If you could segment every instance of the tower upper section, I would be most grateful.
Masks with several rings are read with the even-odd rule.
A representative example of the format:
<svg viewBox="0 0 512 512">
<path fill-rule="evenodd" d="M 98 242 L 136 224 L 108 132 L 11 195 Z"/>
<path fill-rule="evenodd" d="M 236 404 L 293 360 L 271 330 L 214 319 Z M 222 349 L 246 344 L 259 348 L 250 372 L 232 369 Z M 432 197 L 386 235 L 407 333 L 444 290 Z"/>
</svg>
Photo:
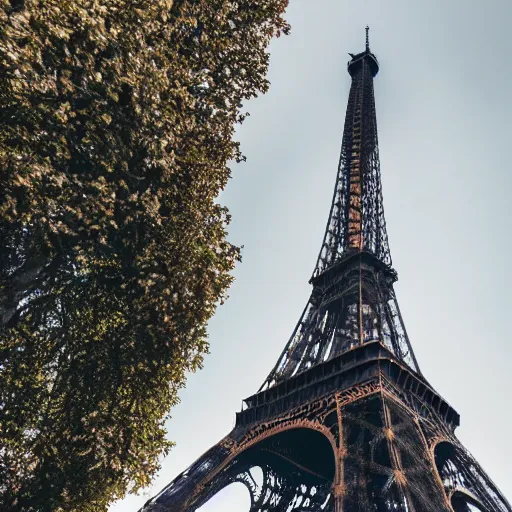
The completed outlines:
<svg viewBox="0 0 512 512">
<path fill-rule="evenodd" d="M 370 252 L 386 265 L 392 265 L 385 222 L 383 205 L 373 80 L 379 69 L 379 64 L 374 54 L 370 52 L 367 29 L 366 50 L 356 55 L 350 54 L 351 59 L 348 63 L 348 71 L 352 78 L 352 82 L 347 107 L 339 166 L 329 217 L 323 241 L 313 276 L 316 277 L 350 254 L 359 251 Z"/>
<path fill-rule="evenodd" d="M 420 376 L 420 371 L 407 335 L 393 288 L 397 275 L 392 268 L 384 215 L 381 181 L 373 81 L 379 67 L 376 57 L 369 51 L 368 32 L 365 52 L 351 56 L 348 66 L 352 81 L 346 114 L 341 154 L 329 217 L 322 245 L 313 276 L 310 282 L 313 286 L 312 294 L 296 328 L 276 364 L 261 389 L 266 389 L 319 365 L 340 357 L 363 345 L 377 343 L 383 346 L 398 360 Z"/>
</svg>

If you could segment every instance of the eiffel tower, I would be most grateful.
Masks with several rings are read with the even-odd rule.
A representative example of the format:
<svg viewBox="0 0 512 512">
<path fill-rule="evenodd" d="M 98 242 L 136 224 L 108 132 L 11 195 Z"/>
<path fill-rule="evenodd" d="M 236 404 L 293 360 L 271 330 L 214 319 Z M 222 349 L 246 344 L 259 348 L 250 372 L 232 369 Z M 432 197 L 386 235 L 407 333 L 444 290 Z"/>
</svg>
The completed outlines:
<svg viewBox="0 0 512 512">
<path fill-rule="evenodd" d="M 411 346 L 393 288 L 398 276 L 392 267 L 383 208 L 373 80 L 379 69 L 378 61 L 369 47 L 367 26 L 365 51 L 351 57 L 347 67 L 352 79 L 345 121 L 341 153 L 332 203 L 323 241 L 311 281 L 312 292 L 304 311 L 287 345 L 259 391 L 244 401 L 244 409 L 237 414 L 235 428 L 143 507 L 144 512 L 193 512 L 233 481 L 244 483 L 250 494 L 250 512 L 356 512 L 360 511 L 433 512 L 512 512 L 511 506 L 475 460 L 456 438 L 454 432 L 459 423 L 459 415 L 431 386 L 422 374 Z M 255 468 L 260 468 L 261 483 L 255 477 Z"/>
</svg>

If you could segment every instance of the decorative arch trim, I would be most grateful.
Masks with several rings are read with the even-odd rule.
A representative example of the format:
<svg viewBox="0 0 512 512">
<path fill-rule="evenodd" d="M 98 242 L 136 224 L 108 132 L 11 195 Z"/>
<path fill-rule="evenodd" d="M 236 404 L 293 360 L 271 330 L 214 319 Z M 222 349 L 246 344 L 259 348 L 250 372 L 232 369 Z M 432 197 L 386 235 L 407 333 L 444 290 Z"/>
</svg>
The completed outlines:
<svg viewBox="0 0 512 512">
<path fill-rule="evenodd" d="M 324 435 L 329 442 L 333 451 L 335 469 L 334 482 L 337 479 L 339 471 L 338 449 L 336 441 L 333 435 L 326 426 L 314 421 L 303 419 L 293 419 L 295 420 L 285 421 L 281 424 L 270 428 L 255 437 L 244 443 L 243 439 L 239 444 L 235 442 L 230 446 L 231 450 L 230 454 L 216 470 L 210 474 L 203 484 L 203 486 L 216 477 L 221 472 L 237 457 L 249 449 L 265 439 L 269 438 L 280 433 L 290 430 L 303 428 L 316 431 Z M 225 439 L 230 439 L 228 435 Z"/>
</svg>

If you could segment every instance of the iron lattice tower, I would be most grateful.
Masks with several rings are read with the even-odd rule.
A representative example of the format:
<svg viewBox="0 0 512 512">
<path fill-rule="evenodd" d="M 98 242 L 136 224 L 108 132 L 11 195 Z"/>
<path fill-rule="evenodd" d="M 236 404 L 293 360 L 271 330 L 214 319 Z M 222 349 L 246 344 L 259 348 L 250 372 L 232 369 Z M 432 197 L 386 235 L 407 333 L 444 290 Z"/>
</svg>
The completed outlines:
<svg viewBox="0 0 512 512">
<path fill-rule="evenodd" d="M 379 69 L 378 61 L 369 48 L 367 27 L 365 51 L 351 57 L 347 67 L 352 79 L 346 115 L 341 153 L 331 210 L 318 260 L 311 281 L 312 293 L 298 324 L 277 363 L 258 392 L 244 401 L 245 409 L 238 413 L 234 429 L 143 507 L 144 512 L 168 511 L 177 512 L 194 511 L 231 482 L 242 482 L 247 486 L 251 499 L 250 512 L 357 512 L 361 511 L 434 512 L 512 512 L 510 505 L 474 459 L 455 437 L 454 432 L 459 423 L 459 415 L 429 384 L 421 373 L 409 341 L 393 289 L 398 274 L 392 269 L 383 208 L 373 80 Z M 260 483 L 255 480 L 251 469 L 261 467 L 263 477 Z"/>
</svg>

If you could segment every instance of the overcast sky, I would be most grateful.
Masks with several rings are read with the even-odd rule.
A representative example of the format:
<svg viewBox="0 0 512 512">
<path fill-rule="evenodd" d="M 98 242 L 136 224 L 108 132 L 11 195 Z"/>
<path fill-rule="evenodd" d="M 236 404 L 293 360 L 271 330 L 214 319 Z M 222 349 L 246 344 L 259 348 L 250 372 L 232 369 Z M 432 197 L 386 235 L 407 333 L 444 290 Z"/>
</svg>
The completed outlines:
<svg viewBox="0 0 512 512">
<path fill-rule="evenodd" d="M 277 40 L 271 45 L 270 93 L 245 105 L 252 115 L 237 133 L 248 161 L 234 168 L 234 177 L 221 197 L 233 215 L 229 239 L 245 248 L 228 301 L 210 323 L 211 352 L 202 371 L 191 376 L 168 425 L 169 438 L 178 443 L 164 462 L 154 486 L 138 497 L 131 497 L 111 507 L 111 512 L 134 511 L 231 430 L 242 399 L 255 393 L 277 360 L 300 315 L 311 291 L 308 282 L 320 247 L 334 185 L 350 79 L 346 71 L 347 53 L 364 50 L 364 26 L 369 23 L 371 48 L 382 66 L 375 80 L 378 127 L 385 210 L 393 264 L 400 277 L 395 289 L 407 329 L 423 375 L 462 416 L 457 434 L 508 499 L 512 501 L 512 403 L 510 387 L 511 368 L 512 270 L 512 200 L 511 139 L 512 101 L 512 0 L 441 0 L 290 0 L 287 18 L 292 23 L 292 35 Z M 201 512 L 242 512 L 249 509 L 248 493 L 241 484 L 233 485 L 203 507 Z"/>
</svg>

